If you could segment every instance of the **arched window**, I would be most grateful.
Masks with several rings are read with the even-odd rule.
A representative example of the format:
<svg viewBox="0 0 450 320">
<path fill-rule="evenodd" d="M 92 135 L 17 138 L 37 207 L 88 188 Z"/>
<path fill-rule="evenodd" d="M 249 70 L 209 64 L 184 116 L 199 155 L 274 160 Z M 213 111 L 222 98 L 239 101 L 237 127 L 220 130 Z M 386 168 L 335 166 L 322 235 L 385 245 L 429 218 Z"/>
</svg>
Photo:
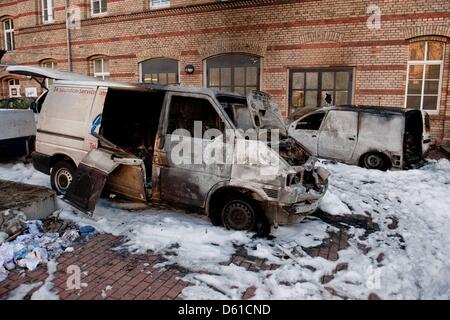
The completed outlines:
<svg viewBox="0 0 450 320">
<path fill-rule="evenodd" d="M 412 42 L 409 46 L 408 77 L 405 104 L 407 108 L 420 109 L 430 111 L 437 111 L 439 106 L 439 101 L 442 82 L 442 77 L 444 62 L 444 42 L 436 41 L 422 41 L 418 42 Z"/>
<path fill-rule="evenodd" d="M 92 75 L 97 78 L 101 78 L 103 80 L 108 80 L 110 76 L 109 65 L 109 61 L 107 58 L 103 57 L 99 57 L 91 59 L 91 65 Z"/>
<path fill-rule="evenodd" d="M 15 49 L 14 38 L 14 28 L 13 21 L 12 19 L 8 19 L 3 21 L 3 30 L 4 34 L 3 38 L 4 38 L 4 47 L 6 51 L 12 51 Z"/>
<path fill-rule="evenodd" d="M 253 90 L 260 88 L 260 58 L 258 57 L 246 54 L 230 53 L 232 54 L 225 54 L 209 58 L 206 61 L 206 72 L 207 87 L 224 91 L 233 92 L 243 95 L 248 95 Z"/>
<path fill-rule="evenodd" d="M 178 61 L 174 59 L 164 58 L 154 58 L 142 62 L 140 65 L 141 69 L 141 82 L 148 83 L 165 85 L 170 84 L 176 84 L 179 82 L 178 77 Z"/>
</svg>

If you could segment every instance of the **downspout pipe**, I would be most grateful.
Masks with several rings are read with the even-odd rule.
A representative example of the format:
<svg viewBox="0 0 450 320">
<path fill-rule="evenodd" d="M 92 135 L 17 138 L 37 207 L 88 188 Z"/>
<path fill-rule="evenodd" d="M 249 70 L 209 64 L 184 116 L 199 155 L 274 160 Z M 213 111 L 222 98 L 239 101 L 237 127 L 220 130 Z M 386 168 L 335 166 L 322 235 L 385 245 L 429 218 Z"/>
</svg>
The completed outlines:
<svg viewBox="0 0 450 320">
<path fill-rule="evenodd" d="M 70 7 L 69 0 L 65 0 L 64 2 L 66 17 L 66 37 L 67 53 L 68 71 L 71 72 L 73 71 L 72 60 L 71 37 L 70 20 L 69 22 L 70 16 L 68 11 L 69 5 Z"/>
</svg>

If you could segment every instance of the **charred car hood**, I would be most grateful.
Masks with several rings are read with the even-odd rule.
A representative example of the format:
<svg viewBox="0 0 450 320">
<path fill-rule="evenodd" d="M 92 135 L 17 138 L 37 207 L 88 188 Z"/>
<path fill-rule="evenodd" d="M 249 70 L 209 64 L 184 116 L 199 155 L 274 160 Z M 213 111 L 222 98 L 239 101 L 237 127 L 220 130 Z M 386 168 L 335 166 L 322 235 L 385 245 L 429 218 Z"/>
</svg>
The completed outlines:
<svg viewBox="0 0 450 320">
<path fill-rule="evenodd" d="M 271 96 L 261 91 L 252 91 L 252 93 L 248 95 L 247 100 L 247 104 L 253 124 L 255 129 L 280 129 L 280 135 L 285 136 L 287 135 L 287 128 L 284 120 L 282 116 L 278 105 L 272 101 Z"/>
</svg>

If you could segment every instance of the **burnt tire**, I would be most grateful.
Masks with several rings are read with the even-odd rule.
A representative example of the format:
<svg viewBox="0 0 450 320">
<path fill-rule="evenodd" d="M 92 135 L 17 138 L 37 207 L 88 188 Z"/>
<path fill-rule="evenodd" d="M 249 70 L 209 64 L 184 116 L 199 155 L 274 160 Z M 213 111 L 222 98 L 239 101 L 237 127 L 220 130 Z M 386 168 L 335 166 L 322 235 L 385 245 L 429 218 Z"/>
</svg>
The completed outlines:
<svg viewBox="0 0 450 320">
<path fill-rule="evenodd" d="M 55 190 L 58 195 L 64 195 L 73 179 L 76 168 L 73 164 L 67 161 L 59 161 L 53 166 L 50 177 L 52 189 Z"/>
<path fill-rule="evenodd" d="M 227 229 L 242 231 L 254 231 L 259 235 L 266 235 L 270 233 L 270 225 L 267 220 L 262 209 L 260 207 L 258 203 L 252 199 L 244 196 L 236 196 L 225 199 L 220 206 L 220 216 L 222 225 Z"/>
<path fill-rule="evenodd" d="M 382 170 L 383 171 L 387 170 L 389 166 L 389 162 L 386 157 L 386 156 L 381 153 L 373 152 L 369 152 L 363 156 L 361 162 L 361 166 L 368 169 Z"/>
</svg>

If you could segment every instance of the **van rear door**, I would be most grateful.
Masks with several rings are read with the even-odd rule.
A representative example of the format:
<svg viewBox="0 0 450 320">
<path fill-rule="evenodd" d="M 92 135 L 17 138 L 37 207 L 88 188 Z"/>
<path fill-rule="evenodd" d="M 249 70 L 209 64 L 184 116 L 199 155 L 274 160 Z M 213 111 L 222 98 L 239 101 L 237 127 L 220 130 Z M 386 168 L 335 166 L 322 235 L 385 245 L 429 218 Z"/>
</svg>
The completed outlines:
<svg viewBox="0 0 450 320">
<path fill-rule="evenodd" d="M 64 198 L 64 200 L 79 209 L 89 214 L 93 214 L 96 204 L 96 202 L 100 196 L 104 187 L 107 182 L 113 191 L 126 197 L 144 201 L 146 200 L 144 185 L 145 177 L 145 169 L 142 160 L 131 155 L 117 152 L 118 151 L 103 149 L 93 149 L 86 155 L 80 163 L 74 175 L 73 181 L 71 183 Z M 128 178 L 132 179 L 131 183 L 127 184 Z"/>
</svg>

